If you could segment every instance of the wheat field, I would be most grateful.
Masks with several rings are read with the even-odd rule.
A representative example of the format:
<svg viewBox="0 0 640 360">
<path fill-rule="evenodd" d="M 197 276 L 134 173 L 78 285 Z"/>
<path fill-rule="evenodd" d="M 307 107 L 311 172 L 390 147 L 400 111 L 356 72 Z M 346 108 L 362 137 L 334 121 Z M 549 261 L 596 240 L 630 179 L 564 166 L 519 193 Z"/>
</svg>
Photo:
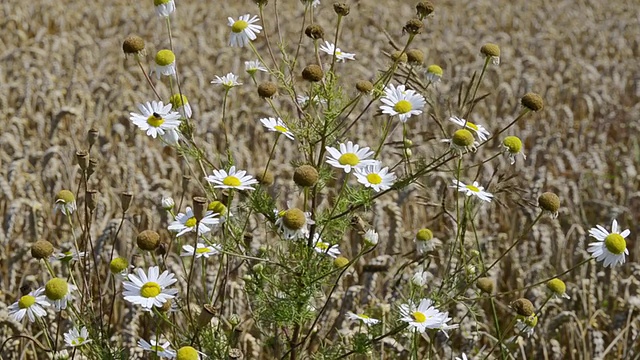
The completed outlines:
<svg viewBox="0 0 640 360">
<path fill-rule="evenodd" d="M 545 100 L 544 109 L 518 123 L 505 134 L 520 136 L 526 157 L 510 167 L 508 159 L 480 163 L 501 147 L 497 138 L 469 158 L 479 164 L 472 172 L 496 198 L 478 211 L 476 225 L 487 258 L 496 259 L 537 215 L 537 196 L 546 191 L 554 192 L 562 199 L 558 218 L 542 217 L 511 253 L 487 274 L 495 281 L 497 315 L 503 320 L 511 314 L 510 302 L 524 296 L 538 306 L 546 303 L 533 337 L 517 339 L 511 346 L 510 359 L 640 359 L 640 245 L 636 240 L 640 210 L 640 143 L 636 135 L 640 129 L 640 11 L 632 1 L 439 1 L 411 46 L 425 52 L 425 64 L 439 64 L 445 72 L 420 120 L 411 123 L 413 157 L 434 157 L 443 133 L 453 128 L 446 120 L 460 107 L 459 94 L 482 68 L 481 46 L 488 42 L 501 45 L 500 65 L 488 67 L 477 95 L 482 98 L 474 109 L 473 121 L 496 131 L 510 123 L 519 111 L 522 94 L 536 91 Z M 73 246 L 68 220 L 54 209 L 56 193 L 65 188 L 77 194 L 79 209 L 86 202 L 76 152 L 87 151 L 96 165 L 87 187 L 98 192 L 89 234 L 99 261 L 109 263 L 109 253 L 130 254 L 133 265 L 145 266 L 148 258 L 132 250 L 138 232 L 155 228 L 164 240 L 173 237 L 166 227 L 172 220 L 159 204 L 163 195 L 187 202 L 206 193 L 199 181 L 187 181 L 182 176 L 203 177 L 179 152 L 144 135 L 129 119 L 137 104 L 154 98 L 135 60 L 123 56 L 122 41 L 132 33 L 145 39 L 148 55 L 142 59 L 143 66 L 152 70 L 154 53 L 169 46 L 163 22 L 156 17 L 152 1 L 66 2 L 7 0 L 0 5 L 0 216 L 0 338 L 2 359 L 47 359 L 47 353 L 17 334 L 41 338 L 40 327 L 8 318 L 8 309 L 25 289 L 34 289 L 49 279 L 40 262 L 31 256 L 31 243 L 44 238 L 60 249 Z M 189 96 L 199 147 L 217 164 L 231 151 L 238 167 L 256 175 L 270 162 L 276 181 L 267 191 L 281 208 L 301 202 L 301 193 L 290 177 L 303 158 L 296 142 L 281 142 L 270 160 L 272 140 L 257 120 L 272 115 L 247 75 L 228 100 L 225 125 L 222 121 L 223 92 L 210 83 L 215 75 L 242 74 L 250 53 L 228 46 L 227 18 L 258 11 L 253 1 L 224 2 L 193 0 L 176 0 L 176 12 L 171 18 L 174 52 L 178 55 L 181 91 Z M 380 244 L 341 278 L 326 307 L 308 341 L 310 345 L 298 358 L 314 358 L 316 352 L 339 342 L 357 329 L 343 318 L 345 310 L 360 307 L 382 309 L 397 300 L 412 276 L 401 273 L 414 249 L 414 232 L 427 226 L 444 245 L 456 234 L 459 225 L 445 214 L 443 204 L 454 196 L 446 193 L 454 168 L 445 166 L 408 187 L 377 198 L 372 207 L 357 214 L 380 233 Z M 356 60 L 335 66 L 347 94 L 355 94 L 356 80 L 372 80 L 392 62 L 388 54 L 403 48 L 403 25 L 416 14 L 414 1 L 346 1 L 352 8 L 341 24 L 340 47 L 356 54 Z M 463 317 L 468 309 L 463 301 L 451 303 L 448 311 L 460 328 L 432 339 L 438 349 L 429 358 L 452 359 L 466 351 L 470 358 L 499 358 L 487 336 L 495 331 L 492 321 L 476 321 L 490 313 L 489 303 L 478 303 L 477 314 Z M 562 274 L 571 300 L 555 299 L 545 302 L 545 288 L 526 286 L 568 271 L 588 256 L 589 228 L 601 223 L 608 228 L 614 218 L 632 233 L 626 242 L 629 253 L 625 265 L 609 269 L 594 261 Z M 246 359 L 269 359 L 284 356 L 252 317 L 242 281 L 250 266 L 239 267 L 226 286 L 234 304 L 217 321 L 237 315 L 242 319 L 235 345 Z M 296 0 L 270 1 L 265 8 L 265 32 L 291 50 L 300 45 L 299 69 L 315 61 L 312 41 L 300 34 L 305 7 Z M 139 337 L 150 336 L 150 321 L 130 306 L 118 306 L 111 340 L 128 349 L 127 358 L 151 358 L 135 345 Z M 373 146 L 381 134 L 382 115 L 371 110 L 349 130 L 349 139 Z M 376 353 L 362 358 L 411 358 L 407 346 L 392 340 L 375 345 Z M 270 239 L 263 220 L 252 217 L 248 227 L 247 249 L 257 250 Z M 336 16 L 330 2 L 321 0 L 313 19 L 334 38 Z M 436 282 L 450 259 L 441 247 L 427 265 Z M 394 132 L 381 156 L 401 161 L 402 133 Z M 349 259 L 358 255 L 356 230 L 345 233 L 340 251 Z M 283 113 L 296 114 L 296 105 L 283 92 L 273 100 Z M 187 275 L 177 261 L 165 263 L 184 287 Z M 328 205 L 340 195 L 330 185 L 319 201 Z M 130 208 L 122 214 L 121 193 L 134 194 Z M 168 84 L 151 76 L 159 93 L 170 94 Z M 267 53 L 266 39 L 261 35 L 254 42 L 257 52 Z M 92 129 L 99 133 L 94 145 L 89 149 L 87 134 Z M 270 79 L 269 73 L 257 73 L 260 82 Z M 50 328 L 54 334 L 60 325 L 51 321 Z M 62 265 L 52 263 L 53 271 L 63 271 Z M 227 150 L 223 125 L 229 136 Z"/>
</svg>

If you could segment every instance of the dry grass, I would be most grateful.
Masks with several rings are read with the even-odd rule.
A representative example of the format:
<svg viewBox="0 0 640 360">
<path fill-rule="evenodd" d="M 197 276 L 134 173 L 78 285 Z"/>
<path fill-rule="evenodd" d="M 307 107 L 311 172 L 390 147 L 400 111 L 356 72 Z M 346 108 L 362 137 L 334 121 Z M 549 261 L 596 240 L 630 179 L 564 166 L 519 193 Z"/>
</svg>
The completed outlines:
<svg viewBox="0 0 640 360">
<path fill-rule="evenodd" d="M 511 121 L 518 108 L 520 95 L 535 90 L 545 98 L 545 109 L 510 131 L 524 139 L 527 161 L 508 168 L 507 161 L 484 163 L 479 176 L 500 201 L 483 208 L 478 226 L 490 258 L 496 258 L 536 212 L 532 205 L 542 191 L 558 192 L 563 202 L 558 220 L 545 218 L 504 262 L 491 272 L 499 293 L 521 288 L 569 269 L 586 257 L 587 229 L 615 218 L 631 230 L 628 264 L 610 271 L 593 262 L 564 276 L 572 300 L 549 302 L 533 337 L 522 342 L 516 357 L 548 359 L 640 358 L 640 276 L 638 231 L 640 145 L 636 135 L 640 129 L 640 63 L 637 10 L 632 1 L 496 1 L 482 0 L 470 3 L 437 4 L 437 13 L 413 45 L 426 51 L 427 63 L 440 63 L 446 72 L 432 116 L 441 121 L 456 111 L 456 92 L 480 68 L 479 47 L 488 40 L 502 46 L 501 67 L 491 67 L 479 92 L 491 95 L 477 107 L 473 121 L 497 130 Z M 22 326 L 5 319 L 6 309 L 19 295 L 21 285 L 43 283 L 40 267 L 28 252 L 30 243 L 43 237 L 58 246 L 70 243 L 64 217 L 52 213 L 54 193 L 65 187 L 75 191 L 80 179 L 74 152 L 86 149 L 85 133 L 93 127 L 101 134 L 91 154 L 99 163 L 89 187 L 98 190 L 100 196 L 91 235 L 104 250 L 121 216 L 119 193 L 132 191 L 135 198 L 116 246 L 123 253 L 139 230 L 166 228 L 167 220 L 158 207 L 161 195 L 181 194 L 182 175 L 190 170 L 172 149 L 163 149 L 129 123 L 128 113 L 151 96 L 135 63 L 122 57 L 121 41 L 133 32 L 145 38 L 150 55 L 165 46 L 163 25 L 156 18 L 150 4 L 119 0 L 102 3 L 33 1 L 29 4 L 12 0 L 0 5 L 0 118 L 0 213 L 3 219 L 0 234 L 0 339 L 23 331 Z M 440 215 L 440 197 L 450 180 L 450 173 L 443 171 L 421 181 L 427 186 L 383 197 L 365 218 L 379 230 L 383 244 L 366 261 L 384 261 L 389 270 L 371 274 L 361 264 L 346 278 L 314 342 L 337 340 L 337 329 L 349 327 L 335 316 L 354 305 L 387 303 L 398 295 L 394 275 L 403 261 L 401 255 L 413 249 L 412 233 L 428 225 L 444 243 L 455 233 L 455 224 Z M 248 53 L 227 47 L 226 17 L 255 11 L 252 2 L 183 1 L 178 2 L 178 14 L 172 22 L 184 91 L 194 107 L 200 145 L 210 155 L 219 152 L 223 143 L 220 120 L 221 92 L 208 82 L 216 75 L 241 72 Z M 341 47 L 357 54 L 344 80 L 372 79 L 389 61 L 382 53 L 393 51 L 381 29 L 399 42 L 403 24 L 414 14 L 413 2 L 355 1 L 342 33 Z M 243 86 L 229 104 L 232 149 L 241 168 L 260 169 L 265 165 L 271 144 L 256 120 L 269 112 L 250 86 Z M 298 197 L 290 178 L 297 147 L 285 143 L 273 160 L 278 173 L 273 193 L 280 192 L 280 206 Z M 492 327 L 467 317 L 444 351 L 471 351 L 484 332 L 493 333 Z M 413 122 L 414 155 L 428 155 L 441 135 L 434 121 Z M 302 10 L 297 1 L 288 0 L 279 14 L 290 47 L 296 44 Z M 239 345 L 248 358 L 270 357 L 258 333 L 248 325 Z M 522 295 L 541 303 L 545 297 L 543 287 L 497 297 L 498 313 L 507 316 L 509 302 Z M 351 140 L 371 141 L 380 120 L 372 116 L 358 123 L 351 132 Z M 146 332 L 138 316 L 124 309 L 121 325 L 133 320 L 124 330 L 132 342 Z M 334 26 L 334 12 L 324 3 L 319 9 L 317 21 L 329 30 Z M 16 340 L 1 356 L 6 359 L 18 359 L 23 349 L 32 349 Z M 239 314 L 245 305 L 240 284 L 234 284 Z M 438 258 L 431 265 L 435 275 L 445 259 Z M 477 162 L 494 152 L 486 149 L 474 157 Z M 294 109 L 284 96 L 277 100 L 282 107 Z M 461 306 L 450 308 L 455 318 L 466 310 Z M 302 51 L 310 53 L 311 43 L 303 38 Z M 267 29 L 273 34 L 273 14 L 269 15 Z M 260 51 L 266 51 L 262 37 L 255 43 Z M 313 56 L 302 55 L 301 63 L 313 62 Z M 193 183 L 186 194 L 200 191 Z"/>
</svg>

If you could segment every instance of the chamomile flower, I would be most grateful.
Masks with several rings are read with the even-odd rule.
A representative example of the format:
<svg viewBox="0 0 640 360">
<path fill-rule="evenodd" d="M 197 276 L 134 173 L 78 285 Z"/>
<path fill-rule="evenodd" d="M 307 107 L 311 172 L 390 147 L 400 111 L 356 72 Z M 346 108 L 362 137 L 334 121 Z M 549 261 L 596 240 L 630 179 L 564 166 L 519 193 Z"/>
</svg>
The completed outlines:
<svg viewBox="0 0 640 360">
<path fill-rule="evenodd" d="M 464 119 L 455 116 L 451 116 L 448 120 L 458 125 L 471 130 L 477 135 L 480 141 L 486 141 L 490 135 L 490 134 L 484 126 L 470 122 Z"/>
<path fill-rule="evenodd" d="M 369 246 L 374 246 L 378 244 L 379 240 L 379 234 L 373 229 L 368 229 L 363 236 L 364 240 L 365 243 Z"/>
<path fill-rule="evenodd" d="M 190 105 L 186 96 L 176 93 L 170 97 L 170 102 L 174 111 L 185 115 L 185 117 L 190 118 L 192 117 L 192 109 Z"/>
<path fill-rule="evenodd" d="M 429 66 L 428 65 L 425 75 L 426 78 L 429 82 L 436 83 L 440 82 L 443 75 L 443 69 L 439 66 L 434 64 Z"/>
<path fill-rule="evenodd" d="M 349 141 L 346 143 L 339 143 L 339 151 L 337 148 L 326 146 L 327 156 L 327 163 L 337 168 L 344 169 L 345 173 L 350 173 L 352 169 L 362 168 L 368 165 L 373 165 L 377 163 L 377 160 L 367 159 L 375 153 L 367 147 L 362 148 L 358 145 Z"/>
<path fill-rule="evenodd" d="M 420 115 L 426 103 L 424 97 L 413 90 L 405 88 L 405 85 L 400 85 L 396 88 L 392 83 L 385 88 L 385 95 L 381 100 L 385 105 L 379 106 L 383 113 L 392 116 L 398 116 L 401 122 L 406 122 L 412 115 Z"/>
<path fill-rule="evenodd" d="M 491 202 L 493 196 L 491 193 L 484 191 L 484 187 L 480 186 L 478 182 L 474 180 L 473 184 L 467 185 L 456 179 L 452 179 L 453 184 L 454 185 L 450 187 L 456 188 L 459 192 L 464 192 L 468 196 L 475 196 L 480 199 L 487 202 Z"/>
<path fill-rule="evenodd" d="M 461 357 L 456 357 L 455 360 L 468 360 L 468 359 L 465 353 L 463 353 L 462 352 Z"/>
<path fill-rule="evenodd" d="M 255 190 L 251 185 L 257 184 L 259 182 L 251 176 L 246 174 L 246 171 L 242 170 L 236 171 L 235 165 L 230 167 L 229 172 L 222 170 L 214 170 L 212 175 L 205 177 L 205 180 L 214 185 L 214 188 L 223 188 L 241 190 Z"/>
<path fill-rule="evenodd" d="M 29 294 L 22 296 L 19 300 L 8 307 L 8 313 L 10 317 L 19 322 L 21 322 L 26 314 L 30 322 L 34 322 L 36 318 L 42 317 L 46 315 L 46 310 L 43 308 L 51 305 L 48 303 L 44 294 L 44 288 L 40 288 L 30 292 Z"/>
<path fill-rule="evenodd" d="M 288 128 L 281 118 L 275 118 L 271 117 L 267 118 L 263 118 L 259 120 L 268 131 L 281 133 L 291 140 L 294 140 L 294 136 L 292 132 Z"/>
<path fill-rule="evenodd" d="M 275 225 L 277 226 L 279 231 L 285 239 L 289 240 L 304 239 L 309 236 L 309 231 L 308 226 L 316 223 L 311 218 L 311 212 L 304 212 L 297 208 L 290 208 L 282 211 L 274 210 L 276 217 Z"/>
<path fill-rule="evenodd" d="M 375 164 L 366 166 L 362 168 L 355 168 L 355 175 L 358 181 L 366 187 L 370 187 L 376 192 L 384 191 L 391 187 L 396 179 L 396 175 L 392 172 L 390 172 L 388 167 L 381 168 L 381 162 L 376 162 Z"/>
<path fill-rule="evenodd" d="M 337 244 L 331 244 L 322 240 L 318 233 L 315 233 L 314 236 L 313 246 L 315 251 L 322 254 L 325 254 L 335 259 L 340 253 L 339 249 Z"/>
<path fill-rule="evenodd" d="M 162 340 L 158 341 L 154 339 L 150 339 L 148 343 L 145 339 L 140 339 L 138 342 L 138 346 L 142 348 L 143 350 L 148 351 L 153 353 L 157 356 L 162 357 L 173 359 L 176 355 L 176 351 L 171 348 L 170 342 Z"/>
<path fill-rule="evenodd" d="M 64 278 L 54 278 L 45 283 L 45 294 L 46 298 L 53 306 L 56 312 L 66 309 L 68 302 L 74 299 L 73 292 L 77 290 L 76 286 L 67 282 Z"/>
<path fill-rule="evenodd" d="M 178 214 L 173 222 L 168 226 L 168 230 L 173 231 L 177 231 L 176 238 L 190 232 L 196 232 L 200 235 L 210 232 L 214 226 L 218 225 L 220 221 L 213 212 L 207 211 L 202 219 L 198 223 L 191 207 L 186 207 L 186 212 Z"/>
<path fill-rule="evenodd" d="M 515 157 L 519 154 L 526 160 L 526 156 L 523 151 L 523 147 L 521 139 L 516 136 L 508 136 L 503 139 L 502 145 L 504 150 L 504 153 L 509 159 L 512 166 L 516 161 Z"/>
<path fill-rule="evenodd" d="M 70 250 L 68 251 L 54 253 L 49 259 L 50 262 L 57 261 L 67 262 L 74 261 L 78 261 L 84 257 L 85 256 L 85 252 L 79 252 L 75 250 Z"/>
<path fill-rule="evenodd" d="M 158 81 L 162 75 L 169 76 L 176 76 L 176 71 L 175 54 L 170 49 L 164 49 L 157 52 L 155 59 L 156 65 L 155 71 Z"/>
<path fill-rule="evenodd" d="M 125 300 L 134 304 L 141 305 L 143 308 L 150 309 L 154 306 L 161 307 L 166 301 L 175 297 L 178 292 L 178 289 L 167 289 L 178 280 L 172 274 L 165 270 L 162 274 L 159 274 L 159 266 L 153 266 L 148 269 L 148 277 L 142 269 L 138 268 L 134 270 L 134 274 L 130 274 L 127 281 L 123 282 L 124 289 L 123 294 Z"/>
<path fill-rule="evenodd" d="M 478 146 L 480 145 L 475 139 L 470 131 L 466 129 L 460 129 L 455 131 L 451 139 L 444 139 L 440 141 L 450 143 L 450 149 L 454 152 L 461 156 L 466 152 L 472 152 L 476 151 Z"/>
<path fill-rule="evenodd" d="M 268 72 L 268 69 L 262 65 L 262 63 L 258 60 L 254 60 L 250 61 L 245 61 L 245 70 L 248 74 L 253 75 L 258 71 L 267 72 Z"/>
<path fill-rule="evenodd" d="M 529 337 L 533 335 L 535 327 L 538 322 L 538 318 L 535 314 L 528 316 L 517 315 L 517 322 L 515 326 L 520 332 L 525 334 Z"/>
<path fill-rule="evenodd" d="M 599 225 L 589 230 L 589 235 L 597 240 L 597 242 L 590 243 L 588 247 L 588 252 L 598 261 L 602 261 L 605 267 L 613 267 L 624 264 L 625 260 L 625 255 L 629 254 L 625 238 L 630 235 L 630 230 L 627 229 L 619 233 L 620 229 L 616 220 L 613 220 L 611 228 L 611 232 L 607 231 L 603 226 Z"/>
<path fill-rule="evenodd" d="M 211 256 L 219 254 L 221 248 L 217 245 L 206 245 L 203 243 L 198 243 L 195 252 L 195 258 L 201 258 L 203 257 L 208 258 Z M 185 257 L 192 257 L 194 254 L 194 247 L 190 245 L 182 245 L 182 251 L 180 256 Z"/>
<path fill-rule="evenodd" d="M 552 294 L 557 298 L 561 298 L 570 299 L 570 297 L 566 292 L 566 284 L 561 280 L 557 278 L 555 278 L 550 280 L 546 283 L 547 288 L 552 292 Z"/>
<path fill-rule="evenodd" d="M 423 333 L 428 329 L 433 329 L 444 330 L 457 327 L 454 325 L 447 325 L 447 322 L 451 320 L 448 316 L 448 312 L 442 312 L 438 310 L 433 306 L 433 302 L 429 299 L 426 298 L 421 300 L 417 307 L 411 300 L 408 304 L 400 304 L 400 312 L 401 316 L 400 320 L 409 324 L 408 329 Z"/>
<path fill-rule="evenodd" d="M 159 17 L 167 17 L 172 13 L 175 11 L 175 4 L 174 0 L 154 0 L 154 2 L 156 13 Z"/>
<path fill-rule="evenodd" d="M 350 311 L 346 314 L 348 319 L 356 321 L 361 321 L 363 324 L 368 325 L 374 325 L 380 322 L 380 320 L 373 318 L 370 317 L 364 314 L 357 314 L 353 312 Z"/>
<path fill-rule="evenodd" d="M 431 251 L 435 250 L 436 247 L 442 244 L 441 241 L 433 237 L 433 234 L 431 230 L 426 228 L 421 228 L 423 229 L 418 230 L 413 240 L 416 245 L 416 249 L 419 255 L 423 255 Z"/>
<path fill-rule="evenodd" d="M 326 40 L 324 45 L 320 45 L 319 50 L 335 57 L 338 62 L 345 62 L 345 60 L 355 60 L 355 54 L 351 53 L 342 52 L 340 48 L 336 48 L 334 44 Z"/>
<path fill-rule="evenodd" d="M 229 43 L 231 47 L 243 47 L 249 44 L 250 40 L 255 40 L 258 34 L 262 29 L 261 25 L 254 24 L 260 20 L 257 16 L 250 17 L 249 13 L 239 17 L 237 21 L 230 17 L 228 17 L 228 26 L 230 26 L 232 31 Z"/>
<path fill-rule="evenodd" d="M 75 198 L 72 192 L 68 190 L 60 190 L 56 195 L 55 203 L 54 208 L 54 212 L 60 210 L 64 215 L 68 216 L 77 210 L 77 206 Z"/>
<path fill-rule="evenodd" d="M 165 197 L 164 195 L 161 200 L 161 205 L 164 210 L 170 211 L 174 208 L 175 204 L 175 202 L 173 198 L 169 196 Z"/>
<path fill-rule="evenodd" d="M 164 105 L 162 101 L 154 101 L 143 104 L 138 104 L 139 113 L 130 113 L 130 119 L 137 127 L 146 132 L 147 135 L 155 138 L 159 135 L 164 135 L 167 131 L 176 129 L 180 124 L 180 114 L 171 110 L 172 106 L 171 104 Z"/>
<path fill-rule="evenodd" d="M 431 277 L 431 275 L 429 272 L 422 270 L 415 272 L 412 277 L 411 282 L 412 284 L 418 287 L 423 287 Z"/>
<path fill-rule="evenodd" d="M 76 327 L 74 327 L 64 334 L 64 339 L 66 344 L 71 347 L 77 347 L 88 343 L 92 341 L 89 337 L 89 333 L 86 327 L 83 327 L 79 329 Z"/>
<path fill-rule="evenodd" d="M 229 73 L 221 77 L 217 75 L 216 74 L 216 79 L 212 80 L 211 83 L 213 84 L 217 84 L 221 85 L 227 90 L 228 90 L 236 86 L 242 85 L 242 83 L 238 81 L 238 76 L 232 73 Z"/>
<path fill-rule="evenodd" d="M 302 107 L 306 107 L 309 103 L 310 99 L 309 96 L 305 95 L 297 95 L 296 100 L 298 104 Z M 321 99 L 318 95 L 314 95 L 310 102 L 313 104 L 326 104 L 326 100 L 322 98 Z"/>
</svg>

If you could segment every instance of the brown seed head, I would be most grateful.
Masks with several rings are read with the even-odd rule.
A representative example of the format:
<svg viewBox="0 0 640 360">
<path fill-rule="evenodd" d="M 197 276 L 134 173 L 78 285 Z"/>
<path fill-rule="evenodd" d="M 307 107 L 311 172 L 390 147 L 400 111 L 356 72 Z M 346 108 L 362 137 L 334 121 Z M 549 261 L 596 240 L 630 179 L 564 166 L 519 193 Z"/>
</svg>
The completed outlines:
<svg viewBox="0 0 640 360">
<path fill-rule="evenodd" d="M 491 278 L 487 277 L 481 277 L 476 281 L 476 285 L 481 291 L 485 293 L 490 294 L 493 292 L 494 286 L 494 282 Z"/>
<path fill-rule="evenodd" d="M 373 85 L 370 81 L 366 80 L 361 80 L 356 82 L 356 88 L 359 92 L 364 93 L 368 93 L 373 89 Z"/>
<path fill-rule="evenodd" d="M 316 24 L 310 25 L 305 29 L 305 35 L 314 40 L 320 39 L 324 38 L 324 32 L 323 28 L 319 25 Z"/>
<path fill-rule="evenodd" d="M 429 15 L 434 12 L 434 6 L 432 2 L 430 1 L 422 1 L 417 4 L 416 7 L 417 16 L 421 19 L 423 19 Z"/>
<path fill-rule="evenodd" d="M 149 251 L 153 251 L 159 246 L 160 242 L 160 237 L 158 233 L 152 230 L 144 230 L 137 235 L 136 242 L 138 247 L 142 250 Z"/>
<path fill-rule="evenodd" d="M 554 214 L 558 212 L 560 205 L 560 201 L 559 197 L 555 194 L 551 192 L 545 192 L 539 196 L 538 200 L 538 204 L 541 209 L 548 211 Z"/>
<path fill-rule="evenodd" d="M 408 63 L 414 65 L 421 65 L 424 61 L 424 54 L 421 50 L 417 49 L 411 49 L 407 51 L 407 53 Z"/>
<path fill-rule="evenodd" d="M 302 74 L 303 79 L 304 79 L 311 82 L 317 82 L 323 79 L 323 73 L 322 68 L 318 65 L 312 64 L 307 66 L 303 69 Z"/>
<path fill-rule="evenodd" d="M 524 95 L 521 100 L 521 104 L 525 107 L 535 112 L 543 109 L 544 105 L 544 102 L 541 96 L 535 93 L 530 92 Z"/>
<path fill-rule="evenodd" d="M 258 85 L 258 93 L 261 98 L 271 98 L 276 94 L 277 90 L 277 85 L 271 82 L 265 82 Z"/>
<path fill-rule="evenodd" d="M 313 166 L 304 164 L 306 165 L 302 165 L 295 169 L 293 177 L 294 182 L 299 186 L 304 187 L 312 187 L 317 183 L 319 175 L 317 170 Z"/>
<path fill-rule="evenodd" d="M 350 11 L 350 6 L 345 3 L 334 3 L 333 6 L 333 8 L 336 14 L 337 14 L 340 16 L 346 16 L 348 15 Z"/>
<path fill-rule="evenodd" d="M 403 31 L 413 35 L 416 35 L 421 33 L 424 27 L 423 21 L 417 18 L 415 18 L 408 21 L 407 22 L 403 28 Z"/>
<path fill-rule="evenodd" d="M 31 247 L 31 254 L 34 258 L 39 259 L 46 259 L 53 254 L 54 249 L 52 244 L 46 240 L 37 240 Z"/>
<path fill-rule="evenodd" d="M 516 300 L 511 303 L 511 307 L 520 315 L 528 317 L 535 313 L 535 309 L 532 303 L 528 299 L 524 298 L 521 298 Z"/>
<path fill-rule="evenodd" d="M 129 35 L 123 42 L 122 48 L 125 56 L 136 55 L 140 55 L 145 56 L 145 44 L 144 40 L 140 37 L 135 35 Z"/>
</svg>

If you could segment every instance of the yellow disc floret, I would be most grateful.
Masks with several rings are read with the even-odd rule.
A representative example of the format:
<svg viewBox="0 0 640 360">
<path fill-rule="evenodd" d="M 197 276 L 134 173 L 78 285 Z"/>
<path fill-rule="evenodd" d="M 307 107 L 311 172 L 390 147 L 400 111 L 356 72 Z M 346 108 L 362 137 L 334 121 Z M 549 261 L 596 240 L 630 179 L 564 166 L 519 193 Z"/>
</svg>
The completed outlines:
<svg viewBox="0 0 640 360">
<path fill-rule="evenodd" d="M 147 282 L 141 287 L 140 291 L 140 295 L 143 297 L 148 298 L 152 298 L 158 296 L 161 292 L 161 288 L 159 284 L 154 282 Z"/>
<path fill-rule="evenodd" d="M 157 52 L 155 59 L 156 64 L 160 66 L 165 66 L 173 64 L 175 61 L 175 55 L 172 50 L 164 49 Z"/>
<path fill-rule="evenodd" d="M 46 283 L 45 288 L 45 295 L 51 300 L 61 300 L 67 295 L 68 291 L 68 284 L 66 280 L 62 278 L 53 278 Z"/>
</svg>

